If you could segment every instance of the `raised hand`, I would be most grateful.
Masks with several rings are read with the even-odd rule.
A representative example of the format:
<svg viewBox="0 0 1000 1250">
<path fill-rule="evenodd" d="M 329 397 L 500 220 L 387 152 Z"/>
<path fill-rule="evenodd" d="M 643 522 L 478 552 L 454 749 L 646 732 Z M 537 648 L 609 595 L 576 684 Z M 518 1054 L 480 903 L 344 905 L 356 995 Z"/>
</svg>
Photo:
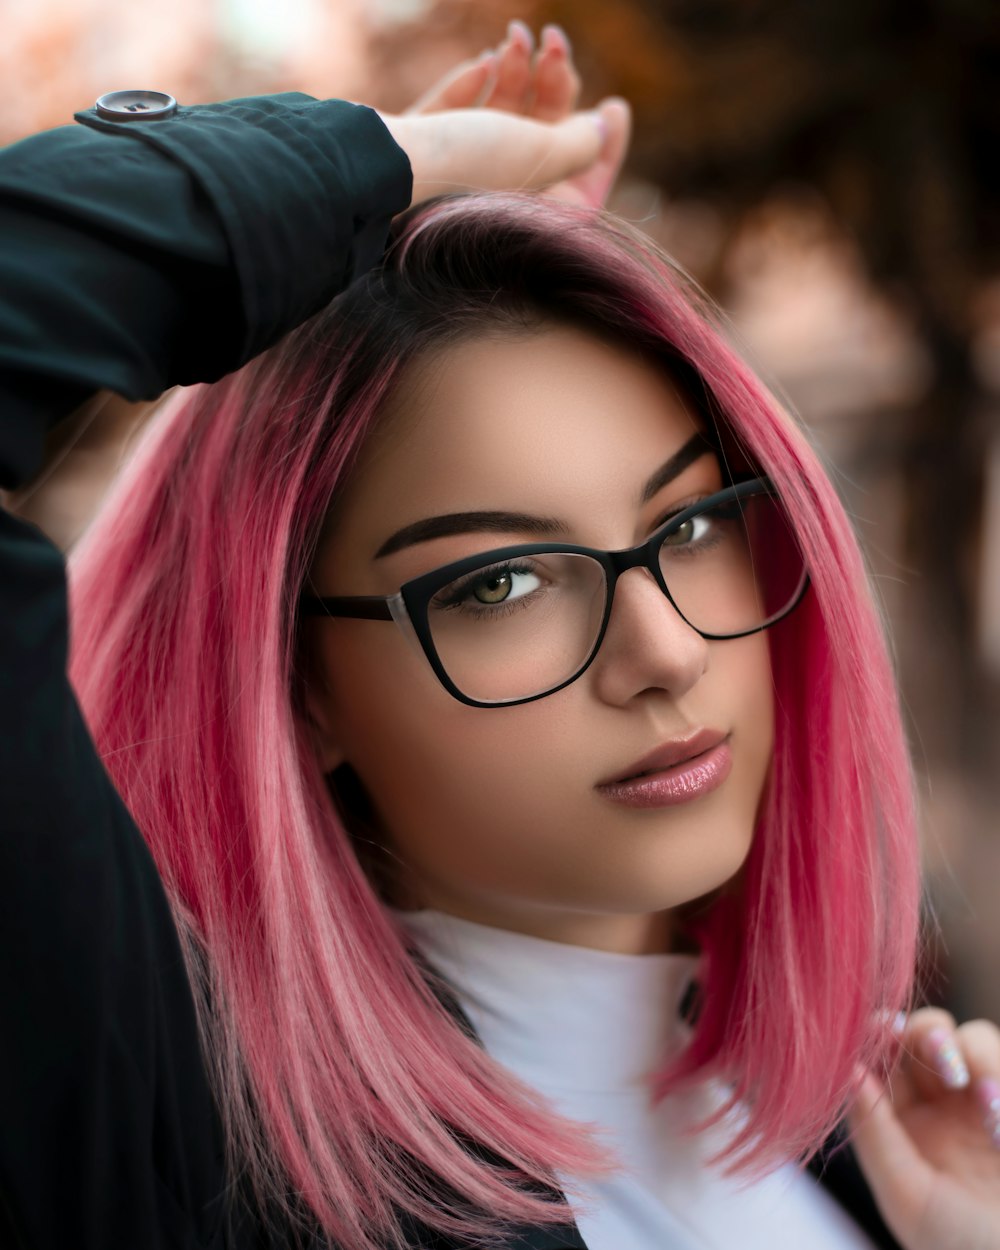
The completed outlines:
<svg viewBox="0 0 1000 1250">
<path fill-rule="evenodd" d="M 543 121 L 559 121 L 576 108 L 581 84 L 568 38 L 559 26 L 549 25 L 543 28 L 537 50 L 530 30 L 523 22 L 511 21 L 505 40 L 500 46 L 458 66 L 436 83 L 407 111 L 410 115 L 459 108 L 486 107 L 519 114 Z"/>
<path fill-rule="evenodd" d="M 908 1018 L 902 1034 L 904 1058 L 889 1091 L 872 1073 L 866 1077 L 850 1119 L 855 1151 L 886 1222 L 905 1250 L 1000 1250 L 1000 1029 L 981 1019 L 958 1026 L 948 1012 L 925 1007 Z"/>
<path fill-rule="evenodd" d="M 596 206 L 604 203 L 627 152 L 631 122 L 629 106 L 619 99 L 606 100 L 591 112 L 575 111 L 581 87 L 568 39 L 558 26 L 544 27 L 538 48 L 524 23 L 512 22 L 500 47 L 461 64 L 436 83 L 403 116 L 383 116 L 388 127 L 409 156 L 415 172 L 414 202 L 450 191 L 502 189 L 544 190 L 546 194 L 572 202 Z"/>
</svg>

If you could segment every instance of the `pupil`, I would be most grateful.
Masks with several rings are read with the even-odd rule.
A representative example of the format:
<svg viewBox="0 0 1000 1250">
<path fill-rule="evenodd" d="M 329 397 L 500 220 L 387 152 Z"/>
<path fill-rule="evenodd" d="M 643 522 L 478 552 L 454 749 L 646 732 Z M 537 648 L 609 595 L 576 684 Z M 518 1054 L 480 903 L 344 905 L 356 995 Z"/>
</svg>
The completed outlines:
<svg viewBox="0 0 1000 1250">
<path fill-rule="evenodd" d="M 476 591 L 476 598 L 485 603 L 497 603 L 505 599 L 511 588 L 511 579 L 509 574 L 498 575 L 484 580 Z"/>
<path fill-rule="evenodd" d="M 690 540 L 693 524 L 693 520 L 688 520 L 676 531 L 668 536 L 664 541 L 664 545 L 682 545 Z"/>
</svg>

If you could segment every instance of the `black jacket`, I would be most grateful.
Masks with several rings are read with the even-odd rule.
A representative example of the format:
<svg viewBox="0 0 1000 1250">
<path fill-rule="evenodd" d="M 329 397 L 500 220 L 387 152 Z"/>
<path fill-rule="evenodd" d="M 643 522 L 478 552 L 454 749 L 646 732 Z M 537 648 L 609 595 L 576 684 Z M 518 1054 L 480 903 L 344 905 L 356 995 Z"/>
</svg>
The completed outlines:
<svg viewBox="0 0 1000 1250">
<path fill-rule="evenodd" d="M 63 556 L 38 530 L 0 509 L 0 997 L 0 1245 L 43 1250 L 256 1250 L 270 1243 L 252 1211 L 238 1212 L 232 1227 L 225 1199 L 220 1124 L 199 1052 L 192 1000 L 166 898 L 147 849 L 97 756 L 66 678 L 67 611 Z M 47 430 L 97 390 L 108 387 L 130 399 L 151 399 L 173 384 L 216 379 L 273 343 L 379 259 L 391 216 L 408 205 L 411 175 L 405 158 L 373 112 L 350 104 L 286 95 L 181 109 L 170 119 L 123 124 L 80 113 L 78 123 L 21 142 L 0 153 L 0 488 L 16 488 L 40 467 Z M 894 1247 L 849 1156 L 842 1155 L 825 1181 L 881 1246 Z M 570 1219 L 564 1228 L 511 1234 L 510 1250 L 586 1249 Z M 453 1244 L 413 1227 L 412 1246 L 448 1250 Z"/>
</svg>

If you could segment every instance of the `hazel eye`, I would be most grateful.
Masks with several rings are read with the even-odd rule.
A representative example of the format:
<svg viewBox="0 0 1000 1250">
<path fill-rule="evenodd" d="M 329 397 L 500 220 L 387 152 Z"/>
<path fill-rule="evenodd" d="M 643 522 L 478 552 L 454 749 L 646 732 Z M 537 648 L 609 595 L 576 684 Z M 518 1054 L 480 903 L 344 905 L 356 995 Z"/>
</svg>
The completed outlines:
<svg viewBox="0 0 1000 1250">
<path fill-rule="evenodd" d="M 679 547 L 687 545 L 697 541 L 704 536 L 711 523 L 707 516 L 697 516 L 687 520 L 674 531 L 664 538 L 663 545 Z"/>
<path fill-rule="evenodd" d="M 507 569 L 491 573 L 477 580 L 471 588 L 472 594 L 476 601 L 486 605 L 493 605 L 529 594 L 540 586 L 541 582 L 537 575 L 527 570 Z"/>
<path fill-rule="evenodd" d="M 507 598 L 511 591 L 513 583 L 512 576 L 508 571 L 477 582 L 473 590 L 473 594 L 477 601 L 486 604 L 496 604 Z"/>
</svg>

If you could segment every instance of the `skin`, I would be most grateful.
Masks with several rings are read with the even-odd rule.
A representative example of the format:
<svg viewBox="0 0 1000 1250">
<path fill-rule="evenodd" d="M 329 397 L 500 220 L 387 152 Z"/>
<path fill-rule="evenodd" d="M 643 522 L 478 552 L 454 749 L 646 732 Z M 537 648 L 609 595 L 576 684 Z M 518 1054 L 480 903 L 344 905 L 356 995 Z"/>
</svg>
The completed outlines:
<svg viewBox="0 0 1000 1250">
<path fill-rule="evenodd" d="M 593 111 L 577 111 L 581 84 L 566 34 L 556 25 L 543 26 L 537 48 L 531 31 L 522 22 L 512 21 L 501 45 L 459 65 L 431 88 L 402 116 L 382 114 L 383 121 L 410 159 L 414 177 L 413 203 L 437 194 L 474 189 L 544 189 L 548 196 L 575 203 L 597 206 L 605 202 L 624 160 L 630 139 L 631 111 L 620 97 L 602 100 Z"/>
<path fill-rule="evenodd" d="M 905 1250 L 998 1250 L 1000 1237 L 1000 1115 L 987 1107 L 987 1098 L 1000 1081 L 1000 1032 L 991 1020 L 973 1020 L 957 1025 L 953 1016 L 937 1007 L 924 1007 L 901 1023 L 902 1062 L 888 1085 L 868 1072 L 850 1117 L 856 1154 L 886 1223 Z M 939 1057 L 942 1042 L 950 1044 L 961 1056 L 960 1082 L 956 1088 L 944 1078 Z"/>
<path fill-rule="evenodd" d="M 314 622 L 311 709 L 324 768 L 350 764 L 375 805 L 382 831 L 408 885 L 404 905 L 433 907 L 474 921 L 620 953 L 664 949 L 670 941 L 669 910 L 719 887 L 737 873 L 748 851 L 772 749 L 772 693 L 766 636 L 708 643 L 681 620 L 646 570 L 633 570 L 620 579 L 608 632 L 594 664 L 571 686 L 542 700 L 509 708 L 482 709 L 463 705 L 443 690 L 420 651 L 393 624 L 341 619 Z M 312 575 L 323 594 L 391 594 L 402 582 L 457 558 L 537 536 L 524 532 L 455 535 L 427 540 L 378 559 L 373 554 L 396 529 L 430 516 L 487 508 L 561 518 L 569 541 L 608 549 L 632 546 L 652 531 L 671 508 L 721 488 L 718 463 L 708 451 L 644 505 L 639 500 L 642 485 L 698 428 L 667 378 L 638 357 L 573 328 L 549 326 L 529 335 L 480 338 L 444 350 L 421 368 L 343 495 Z M 718 790 L 675 807 L 639 811 L 614 804 L 594 788 L 665 742 L 707 727 L 730 733 L 733 770 Z"/>
</svg>

